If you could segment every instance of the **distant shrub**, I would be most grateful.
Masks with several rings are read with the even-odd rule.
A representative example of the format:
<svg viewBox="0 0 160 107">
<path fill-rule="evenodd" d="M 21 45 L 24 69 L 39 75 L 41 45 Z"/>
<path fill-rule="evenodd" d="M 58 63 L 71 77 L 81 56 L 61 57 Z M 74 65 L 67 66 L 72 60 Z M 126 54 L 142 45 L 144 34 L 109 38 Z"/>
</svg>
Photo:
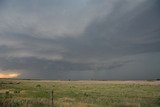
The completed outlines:
<svg viewBox="0 0 160 107">
<path fill-rule="evenodd" d="M 14 90 L 15 95 L 16 94 L 20 93 L 20 90 Z"/>
<path fill-rule="evenodd" d="M 41 85 L 39 84 L 36 85 L 37 88 L 41 88 Z"/>
<path fill-rule="evenodd" d="M 9 84 L 13 84 L 13 82 L 9 82 Z"/>
<path fill-rule="evenodd" d="M 5 94 L 8 95 L 9 95 L 9 91 L 6 91 Z"/>
<path fill-rule="evenodd" d="M 17 82 L 17 84 L 20 84 L 22 82 Z"/>
<path fill-rule="evenodd" d="M 5 98 L 12 98 L 12 96 L 9 91 L 6 91 L 5 94 Z"/>
<path fill-rule="evenodd" d="M 87 97 L 89 96 L 88 93 L 84 93 L 84 96 Z"/>
</svg>

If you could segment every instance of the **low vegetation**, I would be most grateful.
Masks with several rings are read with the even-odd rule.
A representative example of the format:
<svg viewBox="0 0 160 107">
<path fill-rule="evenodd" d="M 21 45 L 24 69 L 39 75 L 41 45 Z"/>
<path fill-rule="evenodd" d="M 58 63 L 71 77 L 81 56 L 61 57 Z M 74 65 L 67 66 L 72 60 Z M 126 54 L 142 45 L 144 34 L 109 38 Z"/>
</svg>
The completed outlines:
<svg viewBox="0 0 160 107">
<path fill-rule="evenodd" d="M 160 105 L 160 81 L 56 81 L 34 80 L 13 80 L 1 79 L 0 82 L 0 103 L 1 107 L 159 107 Z M 53 97 L 53 101 L 52 103 L 52 99 Z"/>
</svg>

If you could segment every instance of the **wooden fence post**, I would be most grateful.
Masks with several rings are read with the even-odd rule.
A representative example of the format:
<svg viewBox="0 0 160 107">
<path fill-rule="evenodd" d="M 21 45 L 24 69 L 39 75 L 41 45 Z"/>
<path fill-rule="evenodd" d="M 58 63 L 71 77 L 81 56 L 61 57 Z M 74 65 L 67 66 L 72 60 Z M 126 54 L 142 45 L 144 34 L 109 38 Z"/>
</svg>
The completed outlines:
<svg viewBox="0 0 160 107">
<path fill-rule="evenodd" d="M 53 89 L 51 93 L 51 94 L 52 106 L 53 107 L 54 107 L 53 96 Z"/>
</svg>

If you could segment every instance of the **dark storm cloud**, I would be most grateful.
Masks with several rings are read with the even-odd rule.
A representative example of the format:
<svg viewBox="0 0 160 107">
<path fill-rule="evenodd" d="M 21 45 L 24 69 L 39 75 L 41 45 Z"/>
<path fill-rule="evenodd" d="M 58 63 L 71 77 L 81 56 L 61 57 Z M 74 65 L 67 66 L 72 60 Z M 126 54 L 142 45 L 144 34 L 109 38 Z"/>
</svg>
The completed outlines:
<svg viewBox="0 0 160 107">
<path fill-rule="evenodd" d="M 121 5 L 125 7 L 126 3 L 120 1 L 115 5 L 119 5 L 116 7 L 114 7 L 113 12 L 112 11 L 109 15 L 103 16 L 105 17 L 101 20 L 96 19 L 88 26 L 83 34 L 85 36 L 79 37 L 76 42 L 76 40 L 70 40 L 68 47 L 72 49 L 70 50 L 76 50 L 71 53 L 70 57 L 76 56 L 76 58 L 78 53 L 81 57 L 82 55 L 87 57 L 92 56 L 91 58 L 101 57 L 102 56 L 106 58 L 110 58 L 119 56 L 124 55 L 138 54 L 142 53 L 151 52 L 158 52 L 160 51 L 159 46 L 160 48 L 160 22 L 159 5 L 156 0 L 154 1 L 147 1 L 134 9 L 130 11 L 123 13 L 122 9 L 118 9 L 123 7 L 121 7 Z M 77 45 L 72 45 L 75 44 Z"/>
<path fill-rule="evenodd" d="M 123 61 L 117 62 L 114 61 L 108 64 L 104 63 L 99 64 L 87 63 L 86 62 L 82 63 L 72 62 L 61 60 L 51 60 L 43 59 L 32 57 L 15 58 L 11 57 L 6 58 L 0 57 L 0 62 L 1 70 L 4 71 L 17 70 L 20 74 L 23 73 L 23 78 L 29 77 L 36 78 L 42 78 L 46 77 L 49 79 L 83 79 L 81 78 L 87 79 L 89 77 L 85 77 L 86 74 L 84 73 L 88 73 L 92 71 L 92 72 L 99 69 L 100 70 L 110 70 L 112 69 L 121 67 L 130 62 L 131 61 Z M 69 77 L 73 74 L 75 74 L 73 75 L 78 77 L 74 78 L 76 77 Z M 94 77 L 93 76 L 91 73 L 90 78 L 90 79 Z M 84 77 L 79 77 L 79 75 L 84 76 Z M 23 72 L 23 71 L 27 71 L 28 72 Z M 80 73 L 83 72 L 84 74 Z"/>
<path fill-rule="evenodd" d="M 156 66 L 160 59 L 159 55 L 160 51 L 160 4 L 159 0 L 100 0 L 102 1 L 94 0 L 83 0 L 79 1 L 71 0 L 67 1 L 65 0 L 59 1 L 61 0 L 22 0 L 16 1 L 2 0 L 0 6 L 0 71 L 11 70 L 18 70 L 22 73 L 21 77 L 31 78 L 60 79 L 147 79 L 158 78 L 160 75 L 158 71 L 160 67 Z M 153 56 L 157 57 L 151 60 Z"/>
<path fill-rule="evenodd" d="M 4 0 L 0 0 L 0 5 L 4 5 L 2 4 L 6 1 Z"/>
<path fill-rule="evenodd" d="M 76 63 L 60 60 L 54 60 L 56 61 L 44 59 L 40 59 L 33 57 L 28 57 L 24 58 L 24 57 L 22 58 L 0 58 L 1 62 L 0 63 L 1 69 L 5 71 L 6 70 L 14 70 L 25 71 L 29 71 L 25 73 L 24 73 L 22 77 L 27 78 L 24 76 L 28 75 L 26 76 L 30 75 L 30 76 L 28 77 L 37 78 L 42 78 L 47 77 L 49 79 L 54 79 L 52 78 L 58 79 L 69 79 L 69 77 L 67 78 L 66 77 L 68 73 L 76 71 L 80 72 L 81 71 L 91 70 L 92 69 L 90 65 L 86 63 Z M 19 72 L 22 73 L 24 72 Z M 31 75 L 29 74 L 33 74 Z"/>
</svg>

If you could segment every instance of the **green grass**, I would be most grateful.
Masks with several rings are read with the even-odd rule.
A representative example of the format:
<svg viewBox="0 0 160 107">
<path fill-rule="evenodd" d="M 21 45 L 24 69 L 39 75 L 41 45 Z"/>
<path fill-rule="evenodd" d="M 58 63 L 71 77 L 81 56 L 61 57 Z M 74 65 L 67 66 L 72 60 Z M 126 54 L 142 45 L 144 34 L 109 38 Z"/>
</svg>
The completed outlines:
<svg viewBox="0 0 160 107">
<path fill-rule="evenodd" d="M 3 107 L 51 107 L 51 93 L 53 89 L 53 91 L 54 107 L 159 107 L 160 105 L 160 82 L 158 81 L 58 81 L 26 80 L 13 80 L 1 79 L 0 82 L 0 105 Z"/>
</svg>

